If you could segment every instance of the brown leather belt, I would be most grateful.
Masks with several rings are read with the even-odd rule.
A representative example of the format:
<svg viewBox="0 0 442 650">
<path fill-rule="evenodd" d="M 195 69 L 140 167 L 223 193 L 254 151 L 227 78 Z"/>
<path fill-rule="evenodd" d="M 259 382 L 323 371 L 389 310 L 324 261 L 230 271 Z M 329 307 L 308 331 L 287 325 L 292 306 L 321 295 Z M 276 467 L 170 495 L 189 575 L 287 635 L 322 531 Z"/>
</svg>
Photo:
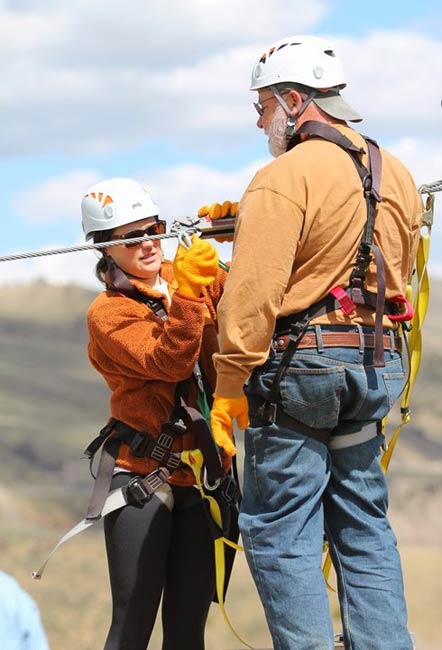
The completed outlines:
<svg viewBox="0 0 442 650">
<path fill-rule="evenodd" d="M 346 347 L 357 348 L 362 347 L 375 348 L 375 339 L 374 334 L 370 334 L 364 333 L 361 338 L 358 332 L 335 332 L 321 331 L 320 337 L 317 337 L 315 333 L 305 333 L 297 345 L 297 349 L 306 348 L 320 348 L 322 338 L 322 347 Z M 384 350 L 395 350 L 400 352 L 402 349 L 402 339 L 397 336 L 391 337 L 388 335 L 383 335 Z M 290 341 L 289 335 L 276 335 L 272 341 L 272 348 L 276 351 L 284 351 L 287 347 Z"/>
</svg>

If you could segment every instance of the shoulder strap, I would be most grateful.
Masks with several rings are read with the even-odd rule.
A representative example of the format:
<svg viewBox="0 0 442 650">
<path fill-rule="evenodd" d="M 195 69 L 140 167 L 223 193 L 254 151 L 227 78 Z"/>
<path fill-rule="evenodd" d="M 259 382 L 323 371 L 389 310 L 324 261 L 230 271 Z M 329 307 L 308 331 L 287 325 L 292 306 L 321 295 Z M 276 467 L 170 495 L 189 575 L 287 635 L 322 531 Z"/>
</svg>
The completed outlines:
<svg viewBox="0 0 442 650">
<path fill-rule="evenodd" d="M 302 133 L 322 138 L 340 147 L 349 154 L 359 174 L 362 184 L 367 211 L 367 217 L 357 255 L 356 261 L 349 280 L 349 290 L 352 301 L 356 304 L 366 304 L 363 287 L 370 262 L 373 254 L 376 262 L 377 288 L 375 326 L 375 343 L 374 366 L 384 366 L 384 361 L 382 339 L 382 319 L 384 310 L 386 289 L 383 257 L 379 247 L 374 244 L 374 229 L 378 203 L 382 200 L 380 190 L 382 167 L 382 161 L 379 147 L 375 141 L 370 138 L 363 136 L 368 148 L 368 167 L 361 162 L 361 154 L 365 153 L 364 149 L 358 147 L 346 136 L 337 129 L 326 123 L 311 120 L 302 124 L 298 131 L 297 136 Z M 300 143 L 299 139 L 293 142 L 292 147 Z M 307 316 L 303 323 L 306 328 L 308 322 Z M 321 301 L 312 306 L 319 306 Z"/>
</svg>

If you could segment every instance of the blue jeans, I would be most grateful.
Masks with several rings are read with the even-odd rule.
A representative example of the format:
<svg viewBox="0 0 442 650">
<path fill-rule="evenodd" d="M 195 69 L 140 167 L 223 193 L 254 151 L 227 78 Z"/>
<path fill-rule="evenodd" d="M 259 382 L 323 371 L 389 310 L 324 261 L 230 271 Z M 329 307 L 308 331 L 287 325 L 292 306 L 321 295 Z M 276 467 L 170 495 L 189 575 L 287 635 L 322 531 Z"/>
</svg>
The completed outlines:
<svg viewBox="0 0 442 650">
<path fill-rule="evenodd" d="M 380 466 L 380 448 L 384 437 L 378 434 L 366 442 L 345 448 L 333 449 L 297 430 L 263 422 L 258 415 L 257 408 L 268 393 L 281 353 L 272 353 L 266 363 L 255 370 L 247 387 L 251 423 L 245 434 L 244 494 L 239 522 L 248 562 L 264 607 L 275 650 L 334 650 L 333 631 L 325 583 L 321 567 L 324 530 L 326 535 L 337 576 L 345 650 L 412 650 L 412 642 L 408 631 L 401 565 L 394 534 L 387 519 L 388 493 L 385 477 Z M 281 403 L 286 413 L 311 428 L 330 428 L 333 436 L 354 433 L 383 418 L 399 395 L 405 380 L 400 354 L 386 352 L 386 368 L 373 368 L 372 350 L 360 351 L 354 348 L 325 348 L 321 354 L 315 349 L 303 349 L 296 352 L 281 383 Z"/>
</svg>

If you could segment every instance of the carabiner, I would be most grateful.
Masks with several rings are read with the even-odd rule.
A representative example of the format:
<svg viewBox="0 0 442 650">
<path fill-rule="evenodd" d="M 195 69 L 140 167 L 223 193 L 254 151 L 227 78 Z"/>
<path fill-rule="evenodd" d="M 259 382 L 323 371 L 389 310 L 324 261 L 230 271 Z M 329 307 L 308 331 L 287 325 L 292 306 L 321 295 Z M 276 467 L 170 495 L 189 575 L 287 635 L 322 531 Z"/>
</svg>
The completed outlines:
<svg viewBox="0 0 442 650">
<path fill-rule="evenodd" d="M 222 482 L 224 477 L 222 478 L 217 478 L 213 483 L 209 483 L 207 474 L 207 470 L 205 466 L 203 472 L 204 475 L 203 484 L 207 491 L 213 491 L 217 489 Z"/>
<path fill-rule="evenodd" d="M 184 231 L 178 234 L 178 241 L 181 246 L 186 249 L 190 249 L 192 245 L 192 241 L 190 236 L 188 232 Z"/>
</svg>

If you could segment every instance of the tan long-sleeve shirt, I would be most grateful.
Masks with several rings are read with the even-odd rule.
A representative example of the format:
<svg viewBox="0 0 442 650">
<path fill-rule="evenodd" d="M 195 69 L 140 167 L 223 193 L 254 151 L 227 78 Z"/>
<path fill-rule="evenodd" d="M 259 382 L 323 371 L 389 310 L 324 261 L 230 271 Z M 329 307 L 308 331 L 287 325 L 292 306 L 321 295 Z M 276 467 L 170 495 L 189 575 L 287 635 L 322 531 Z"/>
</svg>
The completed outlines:
<svg viewBox="0 0 442 650">
<path fill-rule="evenodd" d="M 253 370 L 267 359 L 276 318 L 301 311 L 326 295 L 335 286 L 347 287 L 366 220 L 366 207 L 360 178 L 351 157 L 338 146 L 321 139 L 311 137 L 287 153 L 277 158 L 258 172 L 242 197 L 235 234 L 232 262 L 223 297 L 218 307 L 220 339 L 220 353 L 214 355 L 217 377 L 216 393 L 226 397 L 238 397 Z M 386 298 L 405 293 L 417 248 L 422 207 L 413 179 L 402 163 L 382 148 L 381 202 L 378 208 L 375 226 L 375 242 L 383 252 L 386 278 Z M 362 306 L 349 318 L 339 310 L 317 318 L 312 323 L 361 323 L 374 326 L 374 312 Z M 334 125 L 359 147 L 367 148 L 362 136 L 348 126 Z M 366 287 L 376 292 L 376 267 L 372 262 L 367 278 Z"/>
</svg>

